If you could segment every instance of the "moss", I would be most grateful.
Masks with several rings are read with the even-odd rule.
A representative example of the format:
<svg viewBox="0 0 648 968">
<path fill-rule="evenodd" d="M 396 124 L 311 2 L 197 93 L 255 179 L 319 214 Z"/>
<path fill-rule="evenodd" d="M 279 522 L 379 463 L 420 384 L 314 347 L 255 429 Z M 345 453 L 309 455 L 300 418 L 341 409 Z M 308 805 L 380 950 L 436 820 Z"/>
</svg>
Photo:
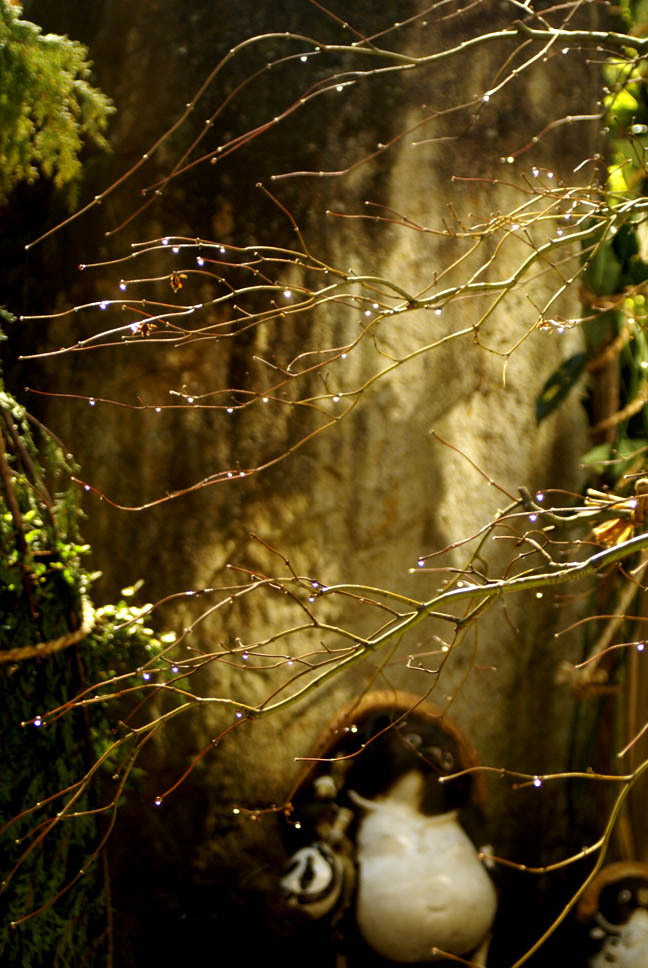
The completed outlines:
<svg viewBox="0 0 648 968">
<path fill-rule="evenodd" d="M 79 706 L 48 718 L 47 713 L 60 707 L 94 684 L 136 670 L 156 656 L 165 645 L 143 622 L 144 609 L 123 601 L 93 611 L 88 601 L 95 576 L 83 564 L 89 548 L 81 541 L 76 489 L 68 483 L 74 467 L 46 431 L 34 438 L 27 413 L 0 385 L 0 718 L 3 764 L 0 779 L 0 868 L 6 881 L 0 896 L 0 960 L 3 966 L 27 968 L 104 964 L 106 959 L 107 920 L 104 859 L 98 849 L 109 826 L 111 811 L 100 810 L 115 765 L 108 756 L 98 770 L 93 768 L 115 741 L 114 726 L 103 703 Z M 60 651 L 20 659 L 20 651 L 70 635 L 78 640 Z M 89 612 L 94 617 L 92 632 L 82 635 Z M 92 783 L 77 785 L 93 769 Z M 43 907 L 42 912 L 24 921 L 20 920 Z"/>
</svg>

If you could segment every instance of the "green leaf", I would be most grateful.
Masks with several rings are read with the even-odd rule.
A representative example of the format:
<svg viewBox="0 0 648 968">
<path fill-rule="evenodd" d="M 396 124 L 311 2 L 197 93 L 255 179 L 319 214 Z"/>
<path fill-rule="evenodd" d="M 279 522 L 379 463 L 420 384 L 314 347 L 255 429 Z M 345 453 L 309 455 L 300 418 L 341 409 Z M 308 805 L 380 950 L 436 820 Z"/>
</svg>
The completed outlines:
<svg viewBox="0 0 648 968">
<path fill-rule="evenodd" d="M 596 446 L 586 453 L 581 460 L 584 465 L 591 466 L 595 473 L 600 474 L 604 473 L 605 468 L 605 464 L 610 458 L 611 443 L 607 442 Z"/>
<path fill-rule="evenodd" d="M 559 406 L 579 379 L 584 370 L 586 362 L 586 354 L 581 352 L 570 357 L 562 363 L 546 382 L 536 402 L 536 419 L 539 423 Z"/>
<path fill-rule="evenodd" d="M 582 278 L 585 286 L 597 295 L 609 295 L 617 293 L 622 273 L 622 265 L 614 250 L 612 241 L 608 240 L 602 244 L 591 258 Z"/>
<path fill-rule="evenodd" d="M 639 252 L 639 246 L 636 233 L 636 226 L 632 223 L 626 223 L 621 226 L 614 237 L 612 244 L 615 253 L 622 263 L 626 263 Z"/>
<path fill-rule="evenodd" d="M 635 0 L 631 3 L 631 7 L 634 19 L 637 24 L 642 24 L 648 21 L 648 0 Z"/>
<path fill-rule="evenodd" d="M 638 257 L 634 257 L 630 261 L 628 266 L 626 275 L 628 282 L 634 285 L 638 285 L 648 280 L 648 265 Z"/>
<path fill-rule="evenodd" d="M 581 460 L 582 464 L 589 466 L 598 476 L 610 471 L 615 480 L 625 473 L 639 454 L 648 447 L 648 442 L 643 439 L 635 439 L 623 438 L 616 444 L 608 442 L 596 446 L 586 453 Z M 612 466 L 608 461 L 616 461 Z"/>
</svg>

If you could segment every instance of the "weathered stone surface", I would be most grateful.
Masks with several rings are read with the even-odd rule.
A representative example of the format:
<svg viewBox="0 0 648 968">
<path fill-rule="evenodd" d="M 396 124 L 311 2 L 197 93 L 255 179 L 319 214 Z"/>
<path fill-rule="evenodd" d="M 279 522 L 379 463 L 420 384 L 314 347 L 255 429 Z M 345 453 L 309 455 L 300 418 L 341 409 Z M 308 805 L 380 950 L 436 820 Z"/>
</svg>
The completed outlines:
<svg viewBox="0 0 648 968">
<path fill-rule="evenodd" d="M 435 573 L 408 574 L 419 556 L 476 532 L 507 499 L 429 431 L 459 446 L 503 488 L 577 485 L 577 458 L 588 446 L 577 395 L 537 429 L 533 403 L 544 381 L 566 352 L 566 342 L 536 332 L 512 355 L 503 381 L 503 359 L 464 338 L 410 361 L 368 392 L 351 415 L 267 473 L 198 491 L 145 512 L 120 512 L 90 498 L 86 529 L 108 596 L 143 575 L 147 601 L 175 591 L 229 582 L 228 561 L 265 571 L 279 565 L 248 535 L 253 531 L 290 558 L 294 569 L 328 582 L 358 582 L 423 597 L 436 586 Z M 226 244 L 295 244 L 289 222 L 253 185 L 262 179 L 294 214 L 314 252 L 331 264 L 392 279 L 415 294 L 464 251 L 463 243 L 400 227 L 326 217 L 326 210 L 359 213 L 368 198 L 437 229 L 451 200 L 468 220 L 517 204 L 512 190 L 489 182 L 450 182 L 451 175 L 509 178 L 512 170 L 499 159 L 526 142 L 552 119 L 587 105 L 590 80 L 575 56 L 556 64 L 540 65 L 479 110 L 447 115 L 344 178 L 268 182 L 274 171 L 342 168 L 418 122 L 422 103 L 440 110 L 464 103 L 487 88 L 512 47 L 503 43 L 430 68 L 366 80 L 357 91 L 322 97 L 220 165 L 200 167 L 169 185 L 161 202 L 109 240 L 101 234 L 130 215 L 138 201 L 136 187 L 154 182 L 231 87 L 269 57 L 301 49 L 277 38 L 233 63 L 148 172 L 28 256 L 25 312 L 118 296 L 118 279 L 138 275 L 138 263 L 77 273 L 76 264 L 107 260 L 127 251 L 131 241 L 170 235 L 215 238 Z M 232 803 L 254 806 L 284 801 L 295 773 L 294 756 L 304 755 L 335 711 L 377 674 L 382 655 L 277 717 L 244 726 L 199 764 L 185 785 L 156 812 L 152 797 L 175 781 L 195 753 L 231 718 L 206 708 L 176 720 L 146 755 L 150 781 L 126 809 L 115 839 L 117 932 L 121 966 L 142 962 L 142 952 L 158 952 L 150 927 L 163 919 L 171 951 L 212 936 L 217 943 L 252 924 L 260 939 L 242 939 L 240 961 L 274 937 L 291 933 L 272 897 L 281 852 L 272 815 L 257 824 L 233 819 Z M 91 163 L 92 194 L 132 164 L 176 118 L 217 59 L 234 43 L 267 30 L 296 30 L 318 37 L 340 37 L 335 25 L 310 5 L 213 3 L 183 7 L 165 0 L 105 0 L 83 14 L 75 3 L 32 2 L 25 15 L 89 43 L 100 85 L 117 102 L 112 158 Z M 43 405 L 46 419 L 82 462 L 84 478 L 122 504 L 144 503 L 227 467 L 261 462 L 294 442 L 304 424 L 301 410 L 270 405 L 229 416 L 219 411 L 182 409 L 157 414 L 54 399 Z M 477 642 L 470 636 L 451 657 L 430 698 L 450 709 L 488 764 L 537 773 L 566 767 L 570 703 L 552 683 L 561 652 L 551 639 L 557 620 L 548 594 L 544 604 L 519 597 L 485 615 Z M 263 374 L 249 359 L 270 346 L 278 360 L 290 360 L 304 347 L 344 344 L 357 332 L 357 313 L 342 306 L 313 318 L 288 317 L 241 342 L 198 343 L 175 349 L 146 345 L 62 356 L 12 373 L 14 382 L 110 399 L 167 403 L 169 388 L 201 393 Z M 511 796 L 508 786 L 493 783 L 490 810 L 497 852 L 527 862 L 552 855 L 568 836 L 561 794 Z M 247 129 L 291 103 L 304 85 L 299 61 L 268 72 L 233 102 L 209 146 Z M 196 649 L 264 638 L 289 618 L 286 605 L 267 593 L 201 625 L 189 640 Z M 382 351 L 402 355 L 475 321 L 476 303 L 457 299 L 438 316 L 421 310 L 380 324 Z M 506 300 L 484 327 L 483 343 L 502 353 L 529 329 L 536 316 L 526 296 L 556 285 L 550 273 Z M 496 25 L 498 7 L 490 4 L 444 25 L 406 28 L 409 50 L 440 48 Z M 549 166 L 568 181 L 583 152 L 583 130 L 565 127 L 515 164 Z M 421 693 L 433 685 L 431 677 L 405 669 L 407 654 L 431 648 L 442 627 L 422 625 L 403 642 L 378 681 Z M 266 680 L 221 666 L 202 675 L 202 691 L 260 701 L 268 691 Z M 58 346 L 96 327 L 98 313 L 64 318 L 24 335 L 22 345 Z M 354 26 L 368 32 L 415 13 L 416 5 L 362 3 L 353 4 Z M 338 371 L 347 388 L 373 373 L 379 358 L 366 340 Z M 490 280 L 510 274 L 522 250 L 508 241 L 487 273 Z M 324 617 L 369 631 L 367 620 L 331 605 Z M 163 611 L 163 620 L 180 629 L 194 612 L 188 604 Z M 511 551 L 506 543 L 488 550 L 492 575 L 504 568 Z M 146 272 L 166 274 L 171 263 L 157 254 Z M 413 148 L 412 139 L 457 136 Z M 340 70 L 356 66 L 345 54 Z M 27 212 L 27 232 L 38 218 Z"/>
</svg>

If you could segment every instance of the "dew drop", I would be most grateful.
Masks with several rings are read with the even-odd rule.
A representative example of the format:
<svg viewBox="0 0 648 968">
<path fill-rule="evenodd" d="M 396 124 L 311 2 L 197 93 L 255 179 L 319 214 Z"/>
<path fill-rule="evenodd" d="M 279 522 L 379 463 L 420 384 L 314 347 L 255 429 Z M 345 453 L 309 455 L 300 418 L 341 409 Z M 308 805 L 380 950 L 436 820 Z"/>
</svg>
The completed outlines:
<svg viewBox="0 0 648 968">
<path fill-rule="evenodd" d="M 490 95 L 486 93 L 482 97 L 482 101 L 486 103 L 487 102 L 490 100 Z"/>
<path fill-rule="evenodd" d="M 417 562 L 417 566 L 420 568 L 424 567 L 425 563 L 425 562 L 423 558 L 419 558 Z"/>
<path fill-rule="evenodd" d="M 541 503 L 544 499 L 544 495 L 542 492 L 538 491 L 535 496 L 536 501 Z"/>
<path fill-rule="evenodd" d="M 534 787 L 539 788 L 542 786 L 542 782 L 541 778 L 536 776 L 533 781 L 533 783 Z"/>
<path fill-rule="evenodd" d="M 154 800 L 154 804 L 159 807 L 162 803 L 162 797 L 158 796 L 156 796 Z"/>
<path fill-rule="evenodd" d="M 156 407 L 155 410 L 156 413 L 160 413 L 161 412 L 161 408 L 160 407 Z"/>
<path fill-rule="evenodd" d="M 243 661 L 247 661 L 249 658 L 249 657 L 248 653 L 243 653 L 241 657 Z"/>
<path fill-rule="evenodd" d="M 227 413 L 230 414 L 234 413 L 233 412 L 233 408 L 232 407 L 228 407 L 227 409 Z"/>
<path fill-rule="evenodd" d="M 41 716 L 36 716 L 33 721 L 33 725 L 36 727 L 40 727 L 42 724 L 42 720 Z"/>
<path fill-rule="evenodd" d="M 88 402 L 90 406 L 95 406 L 96 401 L 92 398 L 90 398 Z"/>
<path fill-rule="evenodd" d="M 336 88 L 337 92 L 341 92 L 343 89 L 343 85 L 338 85 Z"/>
<path fill-rule="evenodd" d="M 534 167 L 533 166 L 532 173 L 533 177 L 538 177 L 540 173 L 538 168 Z"/>
<path fill-rule="evenodd" d="M 179 670 L 179 668 L 177 665 L 173 665 L 171 668 L 171 672 L 174 674 L 178 674 Z"/>
<path fill-rule="evenodd" d="M 292 293 L 290 290 L 286 289 L 283 293 L 284 298 L 289 299 L 292 297 Z"/>
<path fill-rule="evenodd" d="M 645 649 L 645 643 L 643 642 L 639 642 L 636 647 L 638 652 L 643 652 Z"/>
<path fill-rule="evenodd" d="M 240 813 L 240 809 L 236 807 L 232 809 L 232 813 L 235 815 L 241 814 Z"/>
<path fill-rule="evenodd" d="M 162 245 L 166 246 L 167 245 L 169 244 L 169 240 L 168 238 L 164 238 L 163 240 L 162 238 Z"/>
<path fill-rule="evenodd" d="M 334 397 L 333 395 L 333 402 L 338 403 L 340 399 L 339 395 L 335 395 Z"/>
<path fill-rule="evenodd" d="M 101 310 L 105 310 L 107 307 L 107 302 L 105 301 L 101 301 L 103 302 L 100 302 L 99 306 Z"/>
<path fill-rule="evenodd" d="M 529 515 L 529 520 L 530 522 L 534 522 L 538 520 L 537 519 L 538 515 L 534 513 Z"/>
<path fill-rule="evenodd" d="M 241 711 L 237 711 L 235 714 L 236 719 L 240 719 L 239 720 L 243 718 L 243 714 Z"/>
<path fill-rule="evenodd" d="M 435 315 L 440 316 L 442 312 L 442 309 L 440 308 L 436 308 L 435 311 Z"/>
<path fill-rule="evenodd" d="M 151 673 L 147 671 L 146 671 L 142 673 L 142 679 L 145 681 L 149 681 L 151 677 Z"/>
<path fill-rule="evenodd" d="M 119 285 L 119 287 L 121 291 L 125 291 L 127 287 L 127 283 L 122 280 Z"/>
<path fill-rule="evenodd" d="M 199 255 L 196 259 L 197 263 L 199 266 L 203 266 L 204 264 L 204 258 L 200 256 Z"/>
<path fill-rule="evenodd" d="M 172 251 L 176 254 L 179 253 L 180 249 L 179 246 L 173 246 L 173 247 Z"/>
<path fill-rule="evenodd" d="M 537 599 L 541 599 L 543 597 L 543 593 L 539 591 L 539 592 L 536 593 L 536 597 Z"/>
<path fill-rule="evenodd" d="M 302 63 L 306 63 L 308 59 L 306 55 L 302 55 L 300 58 L 300 60 Z"/>
<path fill-rule="evenodd" d="M 219 249 L 220 254 L 225 254 L 226 252 L 226 250 L 224 246 L 220 246 Z"/>
</svg>

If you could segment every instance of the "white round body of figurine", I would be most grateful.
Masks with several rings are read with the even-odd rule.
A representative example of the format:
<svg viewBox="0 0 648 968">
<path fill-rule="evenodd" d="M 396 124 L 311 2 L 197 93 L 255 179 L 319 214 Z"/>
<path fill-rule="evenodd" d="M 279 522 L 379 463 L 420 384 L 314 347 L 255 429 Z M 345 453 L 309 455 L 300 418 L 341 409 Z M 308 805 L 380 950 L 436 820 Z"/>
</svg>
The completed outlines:
<svg viewBox="0 0 648 968">
<path fill-rule="evenodd" d="M 496 913 L 496 891 L 473 845 L 459 823 L 456 810 L 427 817 L 399 795 L 367 800 L 352 791 L 351 798 L 365 810 L 357 834 L 358 888 L 356 920 L 363 937 L 378 954 L 392 961 L 410 963 L 443 958 L 442 952 L 464 955 L 474 950 L 489 933 Z"/>
</svg>

